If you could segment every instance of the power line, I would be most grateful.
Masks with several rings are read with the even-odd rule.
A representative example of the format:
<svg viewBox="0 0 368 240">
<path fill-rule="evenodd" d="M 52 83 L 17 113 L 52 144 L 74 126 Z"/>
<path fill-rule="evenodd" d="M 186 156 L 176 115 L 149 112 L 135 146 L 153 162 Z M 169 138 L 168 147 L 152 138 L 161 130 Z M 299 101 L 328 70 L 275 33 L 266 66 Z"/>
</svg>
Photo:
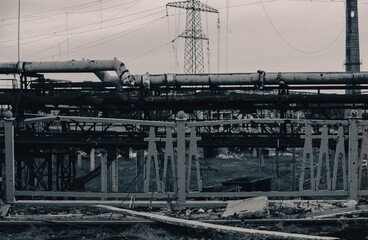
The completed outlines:
<svg viewBox="0 0 368 240">
<path fill-rule="evenodd" d="M 127 30 L 125 31 L 127 32 L 120 33 L 113 35 L 109 38 L 105 39 L 107 38 L 100 39 L 86 44 L 80 45 L 80 46 L 73 49 L 72 53 L 78 52 L 84 50 L 103 44 L 122 37 L 135 32 L 155 23 L 160 20 L 164 19 L 166 17 L 164 16 L 150 21 L 138 26 L 138 27 L 135 26 Z"/>
<path fill-rule="evenodd" d="M 104 29 L 117 26 L 120 25 L 125 24 L 139 20 L 143 19 L 147 17 L 155 15 L 162 11 L 157 11 L 157 12 L 138 18 L 134 19 L 130 21 L 126 21 L 122 23 L 117 24 L 112 26 L 110 26 L 103 28 L 102 29 Z M 58 45 L 59 44 L 66 42 L 65 40 L 61 42 L 60 42 L 57 44 L 42 50 L 27 56 L 26 58 L 28 58 L 34 56 L 51 49 Z M 83 33 L 88 32 L 100 30 L 100 29 L 96 29 L 92 30 L 88 30 L 78 33 L 77 33 L 69 39 L 73 39 L 77 37 Z M 83 46 L 85 46 L 84 44 Z"/>
<path fill-rule="evenodd" d="M 54 17 L 59 15 L 63 15 L 65 12 L 69 12 L 70 14 L 74 12 L 72 8 L 70 11 L 66 10 L 62 12 L 49 14 L 42 15 L 37 17 L 37 16 L 34 17 L 27 20 L 23 20 L 22 23 L 29 22 L 30 22 L 47 18 Z M 115 9 L 118 6 L 123 6 L 131 3 L 137 1 L 142 1 L 140 0 L 134 0 L 136 1 L 131 1 L 131 2 L 118 5 L 115 6 Z M 17 23 L 10 23 L 6 24 L 0 24 L 0 26 L 8 26 L 16 24 Z M 100 1 L 97 1 L 97 3 L 95 5 L 99 4 Z M 115 1 L 113 0 L 104 0 L 107 1 Z M 90 7 L 92 6 L 87 6 Z M 94 9 L 93 11 L 95 11 Z M 87 10 L 86 12 L 88 12 Z"/>
<path fill-rule="evenodd" d="M 121 4 L 116 5 L 103 8 L 102 8 L 100 4 L 101 4 L 101 0 L 99 2 L 99 4 L 98 9 L 89 10 L 81 11 L 74 11 L 70 13 L 74 14 L 78 14 L 87 13 L 95 12 L 108 9 L 114 8 L 126 5 L 132 3 L 139 1 L 141 0 L 134 0 L 127 3 Z"/>
<path fill-rule="evenodd" d="M 227 7 L 228 6 L 217 8 L 220 9 L 224 9 L 231 8 L 240 7 L 252 5 L 257 5 L 261 3 L 259 2 L 251 2 L 253 3 L 249 3 L 234 5 L 230 5 Z M 269 0 L 267 1 L 263 1 L 263 3 L 266 3 L 279 1 L 281 0 Z"/>
<path fill-rule="evenodd" d="M 121 38 L 135 32 L 151 25 L 165 18 L 165 16 L 158 18 L 145 23 L 138 26 L 135 26 L 121 33 L 115 34 L 109 37 L 110 38 L 105 38 L 93 41 L 79 46 L 75 48 L 71 49 L 70 53 L 74 53 L 78 52 L 97 46 L 111 41 L 117 39 Z M 41 58 L 42 59 L 48 58 L 56 55 L 54 55 L 54 54 Z M 62 52 L 65 53 L 66 53 L 66 51 Z"/>
<path fill-rule="evenodd" d="M 53 36 L 51 37 L 60 36 L 64 36 L 66 31 L 65 29 L 63 30 L 57 31 L 41 34 L 37 34 L 26 37 L 21 38 L 21 40 L 37 38 L 39 38 L 43 36 Z M 163 9 L 164 8 L 162 5 L 161 7 L 151 8 L 153 9 L 148 9 L 143 11 L 137 12 L 119 17 L 111 18 L 113 17 L 108 18 L 104 20 L 104 23 L 114 21 L 116 20 L 125 18 L 143 13 L 148 12 L 159 9 Z M 70 28 L 69 27 L 69 31 L 87 27 L 90 26 L 100 24 L 100 21 L 96 22 L 94 22 L 86 24 L 81 26 Z M 17 41 L 17 39 L 8 39 L 10 40 L 6 40 L 0 41 L 0 44 L 8 42 Z M 71 32 L 70 35 L 88 32 L 88 29 L 87 31 L 77 32 Z M 108 28 L 111 26 L 118 26 L 118 24 L 114 24 L 116 25 L 112 25 L 105 27 Z M 90 31 L 94 31 L 96 30 L 92 30 Z M 123 9 L 126 10 L 128 9 Z"/>
<path fill-rule="evenodd" d="M 48 36 L 40 38 L 30 41 L 26 42 L 22 42 L 22 46 L 30 44 L 41 41 L 52 38 L 54 36 Z M 16 47 L 20 44 L 16 43 L 15 44 L 7 46 L 0 47 L 0 49 L 5 49 L 9 48 Z"/>
<path fill-rule="evenodd" d="M 138 56 L 128 60 L 129 61 L 125 61 L 128 62 L 126 63 L 134 61 L 151 53 L 157 50 L 170 44 L 173 41 L 170 41 L 166 43 L 152 49 Z"/>
<path fill-rule="evenodd" d="M 307 51 L 300 49 L 296 47 L 292 44 L 284 37 L 282 35 L 278 30 L 272 21 L 262 1 L 263 0 L 259 0 L 263 10 L 269 22 L 274 30 L 282 41 L 287 44 L 290 48 L 294 49 L 294 50 L 304 54 L 314 54 L 319 53 L 325 50 L 335 43 L 340 37 L 344 31 L 345 29 L 345 27 L 340 31 L 336 38 L 323 48 L 313 51 Z"/>
<path fill-rule="evenodd" d="M 99 4 L 100 0 L 89 3 L 87 3 L 76 5 L 69 7 L 59 8 L 51 10 L 44 11 L 36 13 L 34 13 L 22 16 L 23 19 L 33 18 L 49 16 L 61 15 L 65 13 L 65 11 L 67 11 L 72 12 L 70 11 L 86 8 Z M 12 20 L 16 20 L 18 18 L 16 17 L 8 17 L 10 18 L 6 18 L 0 19 L 1 22 Z M 103 1 L 108 2 L 114 1 L 116 0 L 105 0 Z M 10 24 L 14 24 L 16 23 L 12 23 Z"/>
</svg>

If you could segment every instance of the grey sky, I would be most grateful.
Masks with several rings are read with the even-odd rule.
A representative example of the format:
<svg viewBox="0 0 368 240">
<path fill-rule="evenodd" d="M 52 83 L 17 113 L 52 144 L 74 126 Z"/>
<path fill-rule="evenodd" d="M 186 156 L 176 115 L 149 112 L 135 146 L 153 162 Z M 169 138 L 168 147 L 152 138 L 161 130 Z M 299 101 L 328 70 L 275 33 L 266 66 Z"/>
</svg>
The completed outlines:
<svg viewBox="0 0 368 240">
<path fill-rule="evenodd" d="M 161 73 L 174 71 L 183 72 L 183 63 L 184 39 L 179 39 L 174 42 L 180 69 L 176 67 L 174 55 L 170 65 L 169 45 L 164 45 L 169 42 L 168 23 L 165 10 L 166 0 L 103 0 L 100 5 L 99 0 L 21 0 L 22 23 L 21 28 L 21 60 L 26 61 L 37 61 L 68 60 L 68 53 L 66 27 L 66 19 L 68 24 L 69 59 L 111 59 L 115 57 L 124 62 L 132 73 Z M 345 4 L 339 0 L 325 2 L 297 0 L 277 0 L 273 1 L 263 0 L 263 5 L 279 34 L 298 51 L 287 45 L 276 32 L 270 23 L 259 0 L 230 0 L 228 29 L 226 25 L 226 0 L 201 0 L 220 10 L 221 28 L 220 49 L 221 57 L 220 72 L 226 72 L 226 31 L 228 31 L 228 72 L 254 72 L 260 69 L 267 71 L 344 71 L 345 47 Z M 0 62 L 17 61 L 17 28 L 16 21 L 18 0 L 0 0 L 1 5 L 0 12 Z M 362 70 L 367 72 L 368 60 L 368 0 L 359 0 L 359 11 Z M 217 32 L 217 14 L 208 14 L 208 26 L 211 54 L 211 72 L 217 72 L 218 37 Z M 174 37 L 185 30 L 185 11 L 177 9 L 169 9 L 170 39 Z M 206 14 L 202 14 L 203 30 L 207 33 Z M 207 56 L 206 42 L 204 42 L 204 52 Z M 324 51 L 319 51 L 332 43 L 336 41 Z M 301 52 L 317 52 L 311 55 Z"/>
</svg>

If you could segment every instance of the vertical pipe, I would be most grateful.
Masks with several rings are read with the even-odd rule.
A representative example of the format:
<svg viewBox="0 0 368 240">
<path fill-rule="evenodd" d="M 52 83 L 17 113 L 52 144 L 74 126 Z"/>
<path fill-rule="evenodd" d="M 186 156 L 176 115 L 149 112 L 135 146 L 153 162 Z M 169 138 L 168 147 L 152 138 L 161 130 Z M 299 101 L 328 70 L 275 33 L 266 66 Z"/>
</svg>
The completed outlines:
<svg viewBox="0 0 368 240">
<path fill-rule="evenodd" d="M 180 111 L 177 115 L 176 121 L 177 129 L 177 171 L 178 193 L 178 202 L 183 204 L 186 200 L 186 189 L 185 184 L 186 186 L 185 171 L 185 130 L 186 120 L 187 120 L 184 112 Z"/>
<path fill-rule="evenodd" d="M 8 203 L 14 203 L 15 199 L 14 197 L 15 185 L 15 181 L 14 160 L 14 134 L 13 119 L 14 121 L 13 114 L 9 111 L 5 113 L 5 120 L 4 124 L 5 130 L 5 151 L 6 173 L 6 198 Z"/>
<path fill-rule="evenodd" d="M 349 191 L 349 198 L 352 199 L 356 200 L 358 195 L 357 196 L 358 186 L 358 163 L 357 165 L 358 157 L 358 131 L 357 120 L 356 116 L 352 116 L 349 120 L 349 158 L 348 156 L 349 163 L 348 167 Z"/>
</svg>

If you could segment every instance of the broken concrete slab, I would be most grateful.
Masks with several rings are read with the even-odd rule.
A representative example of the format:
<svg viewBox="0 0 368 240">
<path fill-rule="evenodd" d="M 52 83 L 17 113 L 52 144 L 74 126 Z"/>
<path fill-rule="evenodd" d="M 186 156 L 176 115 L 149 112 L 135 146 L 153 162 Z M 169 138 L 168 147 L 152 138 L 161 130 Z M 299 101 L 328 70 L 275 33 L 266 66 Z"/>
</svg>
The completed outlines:
<svg viewBox="0 0 368 240">
<path fill-rule="evenodd" d="M 11 205 L 7 204 L 0 207 L 0 213 L 1 213 L 0 217 L 3 218 L 5 217 L 9 210 L 10 206 Z"/>
<path fill-rule="evenodd" d="M 229 201 L 225 211 L 222 215 L 223 217 L 236 216 L 242 217 L 249 216 L 263 216 L 267 214 L 268 212 L 268 198 L 264 196 L 259 197 L 251 198 L 241 200 Z"/>
</svg>

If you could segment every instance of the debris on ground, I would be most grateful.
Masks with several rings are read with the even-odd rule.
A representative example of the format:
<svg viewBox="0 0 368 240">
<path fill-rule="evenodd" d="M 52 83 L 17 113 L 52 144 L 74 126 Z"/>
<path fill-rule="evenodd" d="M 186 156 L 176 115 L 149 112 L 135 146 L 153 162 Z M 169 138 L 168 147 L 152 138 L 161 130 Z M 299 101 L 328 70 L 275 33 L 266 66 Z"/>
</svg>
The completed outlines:
<svg viewBox="0 0 368 240">
<path fill-rule="evenodd" d="M 238 227 L 227 226 L 202 222 L 171 217 L 151 213 L 141 212 L 102 205 L 95 205 L 94 207 L 105 209 L 115 212 L 123 213 L 142 218 L 158 222 L 176 226 L 193 228 L 196 229 L 215 230 L 219 232 L 228 233 L 236 233 L 249 234 L 253 236 L 256 236 L 275 239 L 317 239 L 326 240 L 339 239 L 332 237 L 326 237 L 316 236 L 301 234 L 288 233 L 273 231 L 258 230 Z"/>
<path fill-rule="evenodd" d="M 309 213 L 304 216 L 306 219 L 311 218 L 325 218 L 336 217 L 352 215 L 352 216 L 364 213 L 368 213 L 368 208 L 367 204 L 362 206 L 350 208 L 345 208 L 333 209 L 328 211 L 320 212 Z"/>
<path fill-rule="evenodd" d="M 342 203 L 342 206 L 349 208 L 353 208 L 357 206 L 358 204 L 356 200 L 350 200 L 345 203 Z"/>
<path fill-rule="evenodd" d="M 268 198 L 264 196 L 260 196 L 262 197 L 258 197 L 241 200 L 231 201 L 229 201 L 225 211 L 222 215 L 223 217 L 236 216 L 241 218 L 252 217 L 263 217 L 267 215 L 268 213 Z"/>
</svg>

